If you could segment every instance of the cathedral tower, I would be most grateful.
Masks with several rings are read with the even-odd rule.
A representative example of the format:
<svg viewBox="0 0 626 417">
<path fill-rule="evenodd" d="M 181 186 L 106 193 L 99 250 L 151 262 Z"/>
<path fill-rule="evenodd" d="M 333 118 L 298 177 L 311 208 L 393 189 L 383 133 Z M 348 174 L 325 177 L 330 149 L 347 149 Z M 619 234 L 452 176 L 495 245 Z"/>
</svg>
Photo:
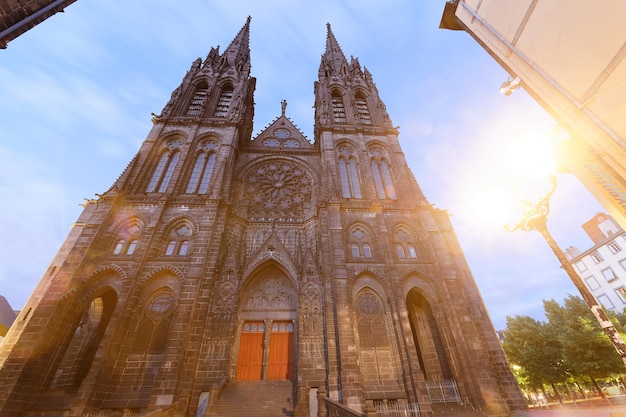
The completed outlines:
<svg viewBox="0 0 626 417">
<path fill-rule="evenodd" d="M 294 416 L 309 416 L 309 410 L 339 403 L 361 413 L 387 404 L 418 405 L 423 412 L 432 411 L 440 401 L 464 401 L 494 417 L 525 406 L 445 211 L 432 208 L 408 168 L 394 128 L 369 71 L 354 58 L 348 62 L 328 24 L 326 43 L 315 84 L 314 141 L 309 141 L 287 116 L 287 103 L 283 100 L 280 114 L 267 128 L 252 138 L 255 79 L 250 76 L 249 19 L 223 53 L 213 47 L 205 59 L 196 59 L 160 114 L 153 117 L 153 127 L 137 154 L 111 188 L 85 206 L 83 212 L 0 348 L 0 415 L 5 416 L 136 416 L 145 415 L 223 416 L 253 390 L 286 390 Z"/>
</svg>

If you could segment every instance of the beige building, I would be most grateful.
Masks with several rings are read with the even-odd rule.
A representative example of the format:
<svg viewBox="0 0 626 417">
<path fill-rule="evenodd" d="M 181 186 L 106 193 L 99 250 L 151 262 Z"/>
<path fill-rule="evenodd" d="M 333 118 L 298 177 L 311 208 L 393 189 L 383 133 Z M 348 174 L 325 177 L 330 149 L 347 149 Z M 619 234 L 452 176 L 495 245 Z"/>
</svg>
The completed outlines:
<svg viewBox="0 0 626 417">
<path fill-rule="evenodd" d="M 85 204 L 85 208 L 0 347 L 0 413 L 3 417 L 120 416 L 274 417 L 278 415 L 310 416 L 327 409 L 373 414 L 394 408 L 420 415 L 507 416 L 525 406 L 446 211 L 437 209 L 427 200 L 408 167 L 398 137 L 371 75 L 354 57 L 348 61 L 329 27 L 314 87 L 314 138 L 308 140 L 287 116 L 287 102 L 276 103 L 277 116 L 260 134 L 253 136 L 255 78 L 250 75 L 249 20 L 224 51 L 213 47 L 205 58 L 194 61 L 154 123 L 141 148 L 110 189 Z"/>
<path fill-rule="evenodd" d="M 621 0 L 606 0 L 595 2 L 584 0 L 453 0 L 446 4 L 441 24 L 441 28 L 466 30 L 495 59 L 509 72 L 510 78 L 502 85 L 501 92 L 508 95 L 520 85 L 550 113 L 572 138 L 560 147 L 559 158 L 564 167 L 575 174 L 623 228 L 626 228 L 626 62 L 626 25 L 622 22 L 626 12 L 626 3 Z"/>
</svg>

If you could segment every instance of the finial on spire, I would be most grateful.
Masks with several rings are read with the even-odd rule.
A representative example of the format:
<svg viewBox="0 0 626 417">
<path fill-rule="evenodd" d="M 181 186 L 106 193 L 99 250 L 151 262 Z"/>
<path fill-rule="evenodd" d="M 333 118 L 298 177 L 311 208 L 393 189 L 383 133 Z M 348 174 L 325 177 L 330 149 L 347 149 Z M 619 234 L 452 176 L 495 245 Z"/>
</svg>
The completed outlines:
<svg viewBox="0 0 626 417">
<path fill-rule="evenodd" d="M 287 102 L 284 98 L 281 102 L 282 116 L 283 117 L 285 117 Z"/>
</svg>

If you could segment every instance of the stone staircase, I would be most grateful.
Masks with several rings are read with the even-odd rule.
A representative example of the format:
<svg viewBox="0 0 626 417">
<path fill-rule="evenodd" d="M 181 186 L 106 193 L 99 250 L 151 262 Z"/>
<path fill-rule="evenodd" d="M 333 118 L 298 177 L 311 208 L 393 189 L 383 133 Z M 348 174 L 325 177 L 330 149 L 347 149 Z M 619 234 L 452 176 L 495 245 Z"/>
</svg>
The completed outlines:
<svg viewBox="0 0 626 417">
<path fill-rule="evenodd" d="M 217 402 L 216 417 L 240 417 L 244 416 L 265 417 L 276 417 L 293 416 L 293 386 L 292 381 L 280 380 L 282 381 L 234 381 L 229 384 L 220 395 Z"/>
</svg>

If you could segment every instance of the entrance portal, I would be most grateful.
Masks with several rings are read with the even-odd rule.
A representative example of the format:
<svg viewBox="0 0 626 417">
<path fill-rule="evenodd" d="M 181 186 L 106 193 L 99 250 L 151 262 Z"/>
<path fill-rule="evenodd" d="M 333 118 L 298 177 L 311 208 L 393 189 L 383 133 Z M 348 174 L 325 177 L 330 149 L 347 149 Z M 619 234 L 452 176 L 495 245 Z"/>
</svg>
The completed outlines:
<svg viewBox="0 0 626 417">
<path fill-rule="evenodd" d="M 294 361 L 294 327 L 292 322 L 280 321 L 272 322 L 267 328 L 263 322 L 250 321 L 243 324 L 241 335 L 236 376 L 237 380 L 289 380 L 293 379 Z"/>
</svg>

